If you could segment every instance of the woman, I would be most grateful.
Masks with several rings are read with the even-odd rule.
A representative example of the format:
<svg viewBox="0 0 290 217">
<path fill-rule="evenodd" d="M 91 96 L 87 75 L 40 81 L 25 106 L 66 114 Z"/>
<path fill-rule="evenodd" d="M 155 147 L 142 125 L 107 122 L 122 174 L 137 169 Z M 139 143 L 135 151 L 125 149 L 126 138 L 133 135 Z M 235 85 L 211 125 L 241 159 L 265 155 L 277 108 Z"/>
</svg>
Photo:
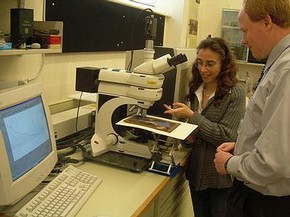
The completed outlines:
<svg viewBox="0 0 290 217">
<path fill-rule="evenodd" d="M 238 127 L 245 111 L 245 102 L 246 96 L 244 87 L 239 83 L 236 77 L 237 69 L 237 65 L 228 45 L 222 38 L 207 38 L 201 42 L 197 48 L 197 57 L 192 70 L 192 79 L 189 84 L 189 93 L 186 98 L 188 99 L 190 106 L 179 102 L 174 103 L 173 106 L 163 105 L 166 109 L 165 113 L 181 118 L 187 118 L 189 123 L 198 125 L 198 129 L 186 139 L 185 144 L 192 146 L 191 154 L 186 171 L 186 176 L 189 182 L 195 217 L 221 217 L 225 216 L 226 206 L 226 200 L 229 190 L 232 185 L 231 177 L 227 175 L 221 175 L 216 172 L 213 160 L 216 152 L 216 148 L 222 143 L 236 140 Z"/>
</svg>

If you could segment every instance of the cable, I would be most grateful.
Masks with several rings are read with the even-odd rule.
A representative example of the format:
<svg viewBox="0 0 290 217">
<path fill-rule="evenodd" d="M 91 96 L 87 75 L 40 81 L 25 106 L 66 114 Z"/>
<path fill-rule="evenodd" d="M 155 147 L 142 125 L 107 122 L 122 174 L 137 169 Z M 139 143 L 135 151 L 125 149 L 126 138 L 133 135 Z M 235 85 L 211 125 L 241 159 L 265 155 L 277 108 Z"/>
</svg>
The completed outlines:
<svg viewBox="0 0 290 217">
<path fill-rule="evenodd" d="M 78 145 L 78 148 L 80 148 L 82 152 L 82 155 L 84 159 L 82 160 L 93 160 L 94 157 L 89 153 L 83 145 Z"/>
<path fill-rule="evenodd" d="M 42 59 L 40 68 L 37 73 L 33 78 L 27 78 L 23 80 L 18 80 L 18 85 L 21 86 L 19 85 L 24 85 L 28 83 L 29 82 L 36 80 L 40 75 L 43 69 L 45 60 L 45 56 L 43 52 L 42 54 Z"/>
<path fill-rule="evenodd" d="M 87 129 L 80 131 L 62 139 L 56 141 L 57 149 L 59 150 L 67 148 L 72 146 L 76 146 L 79 143 L 84 140 L 90 140 L 92 136 L 94 133 L 94 129 L 92 128 L 87 128 Z"/>
<path fill-rule="evenodd" d="M 69 157 L 69 156 L 73 154 L 77 151 L 78 148 L 81 149 L 83 158 L 88 159 L 90 155 L 86 150 L 84 146 L 88 144 L 90 144 L 90 140 L 94 132 L 94 129 L 90 128 L 79 132 L 70 136 L 70 137 L 61 141 L 57 141 L 57 149 L 58 151 L 62 150 L 61 154 L 59 151 L 58 156 L 58 162 L 56 166 L 57 168 L 63 166 L 68 163 L 72 163 L 75 164 L 80 162 L 84 160 L 79 160 Z M 63 152 L 64 149 L 68 149 L 64 151 Z"/>
<path fill-rule="evenodd" d="M 81 92 L 78 102 L 77 112 L 76 121 L 75 132 L 78 132 L 78 120 L 80 107 L 82 95 L 83 95 L 83 92 Z"/>
<path fill-rule="evenodd" d="M 42 21 L 43 21 L 47 20 L 45 19 L 46 5 L 46 1 L 43 1 L 43 8 L 42 12 L 43 10 L 42 17 Z"/>
<path fill-rule="evenodd" d="M 61 141 L 57 141 L 58 159 L 74 154 L 79 146 L 80 145 L 84 143 L 86 144 L 89 143 L 94 131 L 91 129 L 87 129 L 75 135 L 76 134 L 74 134 L 68 138 Z M 60 152 L 58 151 L 63 150 Z"/>
<path fill-rule="evenodd" d="M 148 12 L 150 12 L 154 17 L 154 13 L 153 10 L 149 8 L 146 8 L 144 9 L 138 13 L 138 14 L 133 24 L 131 32 L 130 42 L 131 54 L 131 58 L 127 67 L 125 68 L 130 71 L 132 67 L 133 59 L 133 41 L 135 29 L 137 22 L 139 18 L 143 13 L 147 11 Z"/>
<path fill-rule="evenodd" d="M 45 60 L 45 55 L 46 54 L 42 53 L 42 57 L 41 66 L 38 72 L 35 76 L 34 78 L 29 79 L 29 82 L 37 79 L 40 75 L 43 69 Z"/>
</svg>

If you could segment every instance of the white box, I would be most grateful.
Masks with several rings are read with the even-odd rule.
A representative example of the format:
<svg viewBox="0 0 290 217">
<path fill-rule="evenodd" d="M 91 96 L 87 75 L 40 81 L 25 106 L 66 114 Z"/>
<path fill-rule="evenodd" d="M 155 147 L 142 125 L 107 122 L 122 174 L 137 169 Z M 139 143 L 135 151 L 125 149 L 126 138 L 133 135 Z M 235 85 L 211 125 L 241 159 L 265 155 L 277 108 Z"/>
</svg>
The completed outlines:
<svg viewBox="0 0 290 217">
<path fill-rule="evenodd" d="M 94 104 L 88 104 L 90 105 L 81 106 L 79 109 L 79 113 L 77 108 L 72 109 L 62 112 L 57 113 L 52 115 L 52 121 L 54 129 L 55 139 L 58 140 L 77 132 L 75 130 L 79 131 L 83 130 L 92 126 L 92 117 L 91 113 L 96 110 L 96 105 Z M 76 122 L 78 116 L 78 120 L 77 129 L 76 128 Z"/>
</svg>

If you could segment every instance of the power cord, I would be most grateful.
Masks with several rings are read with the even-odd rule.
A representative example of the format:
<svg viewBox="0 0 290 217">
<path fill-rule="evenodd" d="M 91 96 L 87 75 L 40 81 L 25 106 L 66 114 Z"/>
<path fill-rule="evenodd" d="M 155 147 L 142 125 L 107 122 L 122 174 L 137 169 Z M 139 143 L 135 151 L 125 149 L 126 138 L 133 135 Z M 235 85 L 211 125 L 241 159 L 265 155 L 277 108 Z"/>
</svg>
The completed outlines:
<svg viewBox="0 0 290 217">
<path fill-rule="evenodd" d="M 42 72 L 44 65 L 45 60 L 45 56 L 44 53 L 42 53 L 41 64 L 40 68 L 37 73 L 33 78 L 27 78 L 20 80 L 18 80 L 18 86 L 25 85 L 30 82 L 35 80 L 39 77 Z"/>
<path fill-rule="evenodd" d="M 75 131 L 78 132 L 78 123 L 79 113 L 81 102 L 82 97 L 83 93 L 84 92 L 81 92 L 78 102 L 77 112 L 76 119 Z"/>
<path fill-rule="evenodd" d="M 79 149 L 83 152 L 82 153 L 83 158 L 87 158 L 89 155 L 84 146 L 90 143 L 90 140 L 94 132 L 94 128 L 89 128 L 71 135 L 56 142 L 57 146 L 58 154 L 58 161 L 55 167 L 55 169 L 60 168 L 69 163 L 76 164 L 77 164 L 84 160 L 79 160 L 69 157 L 73 154 Z M 84 154 L 84 152 L 86 153 L 88 154 Z"/>
</svg>

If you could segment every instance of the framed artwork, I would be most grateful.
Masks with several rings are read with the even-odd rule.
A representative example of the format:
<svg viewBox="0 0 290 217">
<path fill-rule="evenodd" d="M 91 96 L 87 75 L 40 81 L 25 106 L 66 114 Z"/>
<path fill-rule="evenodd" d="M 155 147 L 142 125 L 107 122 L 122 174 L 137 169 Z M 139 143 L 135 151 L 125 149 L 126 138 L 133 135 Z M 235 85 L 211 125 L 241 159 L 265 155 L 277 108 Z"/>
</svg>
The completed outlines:
<svg viewBox="0 0 290 217">
<path fill-rule="evenodd" d="M 189 22 L 189 34 L 193 35 L 197 35 L 198 27 L 198 21 L 193 19 L 190 19 Z"/>
</svg>

